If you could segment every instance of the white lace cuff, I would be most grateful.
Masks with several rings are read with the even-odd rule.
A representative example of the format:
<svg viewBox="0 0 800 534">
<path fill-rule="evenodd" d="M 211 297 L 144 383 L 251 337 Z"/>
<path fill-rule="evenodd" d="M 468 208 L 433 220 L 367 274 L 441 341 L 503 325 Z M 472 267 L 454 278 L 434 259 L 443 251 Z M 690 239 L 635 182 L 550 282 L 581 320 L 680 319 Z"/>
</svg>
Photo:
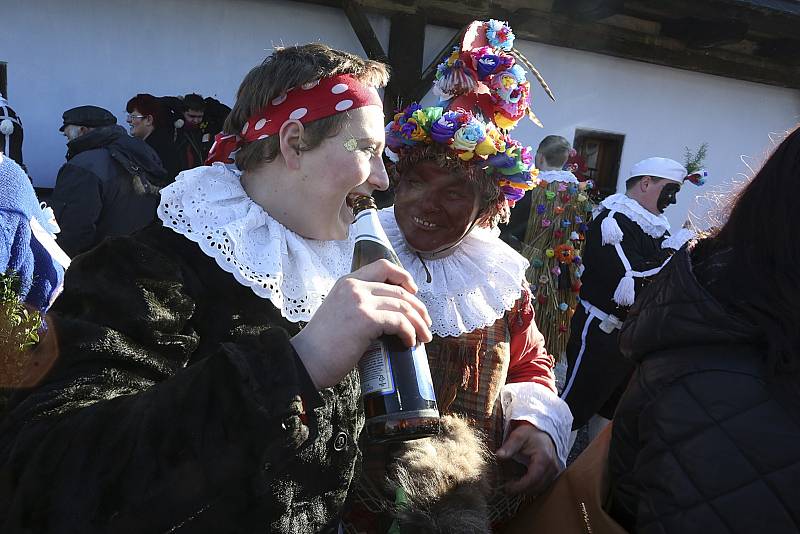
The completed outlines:
<svg viewBox="0 0 800 534">
<path fill-rule="evenodd" d="M 531 382 L 505 384 L 501 391 L 501 399 L 505 423 L 505 431 L 504 438 L 508 431 L 508 426 L 511 421 L 518 420 L 527 421 L 548 434 L 555 444 L 559 463 L 562 470 L 566 467 L 566 462 L 569 452 L 569 441 L 573 417 L 567 404 L 547 387 L 543 385 Z"/>
<path fill-rule="evenodd" d="M 662 243 L 661 248 L 664 249 L 671 249 L 678 250 L 688 241 L 695 238 L 696 234 L 692 231 L 682 227 L 677 233 L 666 238 Z"/>
</svg>

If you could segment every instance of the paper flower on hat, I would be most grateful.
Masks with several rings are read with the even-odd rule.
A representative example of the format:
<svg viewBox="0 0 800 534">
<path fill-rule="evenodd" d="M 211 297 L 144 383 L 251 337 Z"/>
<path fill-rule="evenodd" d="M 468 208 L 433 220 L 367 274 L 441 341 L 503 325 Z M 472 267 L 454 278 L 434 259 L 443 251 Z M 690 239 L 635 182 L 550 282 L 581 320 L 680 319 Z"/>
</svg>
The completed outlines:
<svg viewBox="0 0 800 534">
<path fill-rule="evenodd" d="M 393 161 L 401 159 L 405 153 L 417 147 L 435 143 L 444 145 L 453 150 L 461 161 L 481 165 L 487 174 L 495 178 L 508 203 L 512 205 L 523 196 L 525 191 L 535 187 L 538 171 L 533 165 L 532 150 L 503 133 L 490 122 L 485 122 L 471 112 L 462 109 L 446 110 L 440 107 L 423 108 L 417 104 L 413 104 L 394 115 L 394 119 L 386 127 L 387 156 Z"/>
<path fill-rule="evenodd" d="M 512 49 L 515 36 L 513 32 L 507 23 L 492 19 L 486 23 L 486 39 L 493 47 L 502 49 L 507 51 Z"/>
<path fill-rule="evenodd" d="M 449 111 L 442 114 L 431 126 L 431 138 L 434 142 L 446 144 L 449 144 L 461 124 L 458 123 L 458 113 L 451 111 Z"/>
<path fill-rule="evenodd" d="M 698 148 L 696 152 L 693 152 L 686 146 L 684 167 L 687 169 L 687 175 L 683 180 L 688 181 L 697 186 L 703 186 L 708 175 L 707 171 L 702 168 L 707 153 L 708 147 L 708 143 L 702 143 Z"/>
<path fill-rule="evenodd" d="M 697 186 L 701 186 L 705 184 L 706 178 L 709 174 L 703 169 L 698 171 L 687 175 L 685 179 Z"/>
<path fill-rule="evenodd" d="M 525 69 L 517 63 L 517 59 L 532 70 L 548 94 L 552 97 L 552 92 L 531 63 L 513 48 L 514 35 L 507 23 L 495 20 L 483 21 L 474 21 L 466 30 L 460 47 L 456 47 L 438 65 L 432 92 L 445 101 L 456 99 L 456 105 L 472 111 L 479 109 L 482 115 L 490 119 L 499 129 L 510 130 L 526 115 L 540 125 L 530 108 L 530 87 Z M 472 94 L 468 105 L 458 97 Z"/>
<path fill-rule="evenodd" d="M 472 59 L 472 65 L 477 74 L 478 80 L 485 81 L 491 76 L 513 66 L 515 61 L 513 57 L 500 53 L 496 53 L 492 47 L 488 46 L 484 46 L 470 50 L 469 54 Z"/>
<path fill-rule="evenodd" d="M 419 104 L 412 104 L 402 111 L 396 114 L 393 121 L 387 125 L 386 130 L 387 147 L 391 149 L 396 153 L 399 148 L 405 145 L 413 145 L 426 139 L 427 135 L 425 128 L 430 127 L 430 123 L 438 119 L 441 113 L 435 117 L 429 115 L 424 112 Z"/>
<path fill-rule="evenodd" d="M 471 22 L 460 44 L 438 64 L 433 90 L 443 101 L 449 101 L 448 106 L 423 108 L 416 103 L 397 113 L 386 128 L 387 157 L 396 162 L 416 148 L 436 143 L 449 147 L 464 165 L 478 165 L 490 176 L 495 178 L 510 207 L 523 196 L 525 192 L 537 185 L 538 170 L 534 166 L 533 151 L 510 137 L 508 133 L 530 110 L 530 88 L 525 69 L 516 64 L 517 59 L 530 68 L 540 78 L 534 67 L 517 51 L 513 49 L 514 35 L 507 23 L 495 20 Z"/>
<path fill-rule="evenodd" d="M 474 90 L 477 84 L 477 76 L 474 70 L 464 62 L 458 49 L 455 49 L 450 56 L 438 65 L 435 79 L 433 87 L 434 94 L 445 100 L 449 100 L 455 96 L 470 92 Z"/>
</svg>

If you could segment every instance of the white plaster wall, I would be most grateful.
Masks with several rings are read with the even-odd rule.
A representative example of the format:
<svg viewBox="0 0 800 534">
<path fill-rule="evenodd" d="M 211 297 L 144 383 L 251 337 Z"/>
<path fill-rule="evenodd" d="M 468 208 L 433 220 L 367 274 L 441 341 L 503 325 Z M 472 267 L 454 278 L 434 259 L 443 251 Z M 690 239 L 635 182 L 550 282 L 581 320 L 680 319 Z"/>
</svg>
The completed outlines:
<svg viewBox="0 0 800 534">
<path fill-rule="evenodd" d="M 774 146 L 771 139 L 777 139 L 800 122 L 800 91 L 780 88 L 590 53 L 518 40 L 515 45 L 536 65 L 555 93 L 557 102 L 551 101 L 531 75 L 533 108 L 544 125 L 542 130 L 525 118 L 512 134 L 535 148 L 544 136 L 551 134 L 561 135 L 573 142 L 576 129 L 602 130 L 625 135 L 618 190 L 623 190 L 630 168 L 639 160 L 652 156 L 670 157 L 682 163 L 686 146 L 695 149 L 703 142 L 710 144 L 706 165 L 710 174 L 707 185 L 699 188 L 687 183 L 678 197 L 678 203 L 665 212 L 674 227 L 681 227 L 690 210 L 700 223 L 707 219 L 710 200 L 702 196 L 730 189 L 730 184 L 750 174 L 745 162 L 755 169 Z M 428 27 L 428 52 L 435 55 L 454 33 L 451 28 Z M 437 100 L 430 93 L 423 102 L 433 105 Z"/>
<path fill-rule="evenodd" d="M 3 12 L 15 22 L 0 32 L 0 60 L 8 63 L 9 101 L 22 118 L 25 126 L 24 158 L 37 186 L 51 186 L 64 159 L 65 139 L 58 131 L 63 111 L 74 106 L 89 104 L 99 105 L 113 112 L 124 127 L 126 101 L 140 91 L 158 95 L 178 95 L 193 91 L 213 96 L 230 105 L 245 73 L 267 55 L 273 46 L 318 41 L 363 55 L 364 51 L 341 10 L 288 1 L 245 0 L 78 0 L 0 0 Z M 388 41 L 388 21 L 373 17 L 384 44 Z"/>
<path fill-rule="evenodd" d="M 25 158 L 37 185 L 52 185 L 65 151 L 64 139 L 58 132 L 63 110 L 90 102 L 110 109 L 124 125 L 125 102 L 136 93 L 177 94 L 196 91 L 231 104 L 242 76 L 267 55 L 273 45 L 302 43 L 316 40 L 363 55 L 363 49 L 341 10 L 282 0 L 101 0 L 0 0 L 3 11 L 14 15 L 15 25 L 0 32 L 0 61 L 8 61 L 9 99 L 26 124 Z M 789 129 L 800 120 L 800 92 L 518 40 L 517 46 L 537 65 L 558 96 L 552 103 L 533 80 L 534 109 L 546 127 L 542 130 L 525 120 L 515 131 L 515 136 L 535 147 L 546 134 L 560 134 L 572 141 L 577 128 L 605 130 L 626 135 L 621 164 L 622 184 L 629 168 L 638 160 L 657 154 L 681 160 L 686 145 L 694 148 L 706 140 L 710 146 L 707 165 L 712 175 L 708 186 L 700 190 L 688 185 L 668 214 L 674 225 L 681 225 L 690 209 L 702 219 L 708 208 L 694 197 L 724 185 L 747 171 L 742 155 L 755 167 L 771 146 L 770 136 Z M 455 30 L 429 26 L 426 32 L 425 61 L 432 61 Z M 389 22 L 385 17 L 369 16 L 384 49 L 388 46 Z M 431 104 L 436 100 L 429 94 L 424 101 Z"/>
</svg>

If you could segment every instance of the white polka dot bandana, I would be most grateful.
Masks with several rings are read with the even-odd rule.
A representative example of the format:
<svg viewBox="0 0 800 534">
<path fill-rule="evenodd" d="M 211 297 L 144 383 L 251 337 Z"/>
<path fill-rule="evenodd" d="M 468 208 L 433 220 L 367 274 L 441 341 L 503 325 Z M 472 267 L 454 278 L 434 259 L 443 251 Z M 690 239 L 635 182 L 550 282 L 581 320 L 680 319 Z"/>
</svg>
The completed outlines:
<svg viewBox="0 0 800 534">
<path fill-rule="evenodd" d="M 376 88 L 366 86 L 351 75 L 346 74 L 307 82 L 271 99 L 267 105 L 247 120 L 238 134 L 218 134 L 206 162 L 208 164 L 218 161 L 232 164 L 235 152 L 245 144 L 277 134 L 284 123 L 288 120 L 298 120 L 304 124 L 345 111 L 370 105 L 383 106 Z"/>
</svg>

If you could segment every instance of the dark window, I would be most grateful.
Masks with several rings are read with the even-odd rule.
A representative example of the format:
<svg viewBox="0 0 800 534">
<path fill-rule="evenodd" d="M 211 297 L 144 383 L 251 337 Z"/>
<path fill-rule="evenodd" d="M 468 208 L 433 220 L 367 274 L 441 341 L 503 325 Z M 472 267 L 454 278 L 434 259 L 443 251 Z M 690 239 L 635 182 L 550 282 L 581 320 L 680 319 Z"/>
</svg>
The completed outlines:
<svg viewBox="0 0 800 534">
<path fill-rule="evenodd" d="M 603 198 L 616 192 L 622 151 L 625 135 L 593 130 L 577 129 L 573 145 L 575 149 L 585 162 L 588 169 L 585 174 L 587 178 L 594 181 L 598 197 Z"/>
</svg>

